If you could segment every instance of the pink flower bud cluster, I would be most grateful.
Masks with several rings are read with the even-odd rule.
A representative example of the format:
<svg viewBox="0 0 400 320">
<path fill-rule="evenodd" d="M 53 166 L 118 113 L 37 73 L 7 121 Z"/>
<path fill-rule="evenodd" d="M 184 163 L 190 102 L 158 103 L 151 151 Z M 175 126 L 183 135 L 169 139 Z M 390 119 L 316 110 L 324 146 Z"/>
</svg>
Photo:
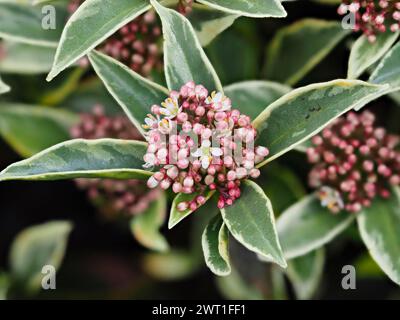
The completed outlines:
<svg viewBox="0 0 400 320">
<path fill-rule="evenodd" d="M 149 10 L 121 28 L 98 47 L 98 50 L 114 58 L 140 74 L 147 77 L 151 76 L 152 72 L 161 72 L 163 67 L 162 54 L 162 33 L 161 24 L 154 10 Z M 182 14 L 187 14 L 191 12 L 193 0 L 179 0 L 178 9 Z M 72 15 L 77 9 L 84 0 L 72 0 L 69 4 L 68 10 Z"/>
<path fill-rule="evenodd" d="M 251 177 L 256 178 L 260 175 L 260 171 L 254 166 L 265 158 L 268 154 L 268 149 L 260 146 L 254 148 L 254 140 L 257 133 L 251 122 L 250 118 L 239 111 L 231 108 L 231 100 L 222 94 L 214 92 L 209 96 L 208 90 L 203 86 L 190 82 L 180 88 L 180 92 L 172 91 L 167 99 L 160 105 L 154 105 L 151 109 L 152 113 L 145 120 L 147 132 L 148 149 L 144 159 L 146 168 L 153 167 L 162 167 L 148 180 L 147 184 L 151 189 L 159 186 L 163 189 L 172 188 L 173 192 L 191 194 L 195 192 L 199 194 L 193 201 L 180 203 L 177 208 L 182 211 L 189 209 L 194 210 L 205 202 L 204 194 L 210 190 L 215 190 L 219 193 L 218 205 L 219 209 L 230 205 L 240 196 L 240 188 L 241 180 Z"/>
<path fill-rule="evenodd" d="M 338 119 L 331 125 L 323 130 L 321 134 L 312 138 L 313 147 L 307 148 L 308 161 L 314 165 L 309 175 L 310 187 L 319 188 L 319 195 L 323 205 L 328 207 L 331 211 L 336 213 L 343 209 L 349 212 L 358 212 L 364 207 L 369 207 L 376 196 L 386 198 L 390 196 L 390 185 L 398 186 L 400 182 L 400 137 L 387 134 L 384 128 L 374 126 L 375 117 L 371 112 L 367 111 L 359 114 L 352 112 L 343 117 Z"/>
<path fill-rule="evenodd" d="M 124 215 L 133 215 L 140 214 L 149 207 L 150 203 L 160 196 L 160 189 L 149 190 L 143 182 L 139 180 L 88 179 L 77 179 L 76 182 L 79 188 L 86 191 L 89 199 L 98 207 L 105 216 L 113 217 L 119 214 Z M 93 108 L 93 113 L 83 113 L 79 123 L 71 128 L 71 136 L 74 138 L 97 139 L 102 138 L 113 138 L 138 140 L 143 139 L 138 131 L 125 116 L 120 115 L 111 117 L 105 115 L 102 107 L 98 105 Z"/>
<path fill-rule="evenodd" d="M 368 38 L 369 42 L 375 42 L 377 33 L 385 32 L 388 28 L 393 32 L 400 30 L 400 1 L 394 0 L 344 0 L 337 10 L 340 15 L 346 15 L 352 12 L 355 16 L 355 23 L 354 30 L 363 32 Z"/>
</svg>

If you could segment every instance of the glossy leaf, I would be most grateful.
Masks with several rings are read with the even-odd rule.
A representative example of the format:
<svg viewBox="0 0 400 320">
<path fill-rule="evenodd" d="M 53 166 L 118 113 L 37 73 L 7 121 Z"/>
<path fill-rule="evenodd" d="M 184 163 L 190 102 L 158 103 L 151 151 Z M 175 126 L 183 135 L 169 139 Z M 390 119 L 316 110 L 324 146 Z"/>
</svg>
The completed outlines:
<svg viewBox="0 0 400 320">
<path fill-rule="evenodd" d="M 137 241 L 147 248 L 152 249 L 158 251 L 166 251 L 170 248 L 166 240 L 159 231 L 165 220 L 167 203 L 166 202 L 166 197 L 164 193 L 162 193 L 159 198 L 152 202 L 148 208 L 138 215 L 134 217 L 131 221 L 131 229 L 133 234 Z"/>
<path fill-rule="evenodd" d="M 110 93 L 120 105 L 137 129 L 144 134 L 144 131 L 141 125 L 144 124 L 144 120 L 150 111 L 152 105 L 159 104 L 167 98 L 168 94 L 168 90 L 144 78 L 116 60 L 103 54 L 94 51 L 88 56 L 96 72 Z"/>
<path fill-rule="evenodd" d="M 390 199 L 375 199 L 371 207 L 363 209 L 357 218 L 358 225 L 361 236 L 372 257 L 380 267 L 388 276 L 391 280 L 400 285 L 400 201 L 400 191 L 397 187 Z"/>
<path fill-rule="evenodd" d="M 353 45 L 351 50 L 350 55 L 348 66 L 348 73 L 347 77 L 350 79 L 356 79 L 365 71 L 382 57 L 390 48 L 394 43 L 399 36 L 399 32 L 394 33 L 389 30 L 386 32 L 378 35 L 374 44 L 368 41 L 367 37 L 363 35 L 359 37 Z"/>
<path fill-rule="evenodd" d="M 148 0 L 85 0 L 69 19 L 65 26 L 60 39 L 52 69 L 47 78 L 49 82 L 62 71 L 87 53 L 123 26 L 150 8 Z"/>
<path fill-rule="evenodd" d="M 145 179 L 153 174 L 142 169 L 143 161 L 143 156 L 146 152 L 147 146 L 144 142 L 123 140 L 107 139 L 92 140 L 76 139 L 58 144 L 39 153 L 25 160 L 12 164 L 0 173 L 0 181 L 13 180 L 58 180 L 76 178 L 101 178 L 124 179 Z"/>
<path fill-rule="evenodd" d="M 350 110 L 356 107 L 361 107 L 379 96 L 387 90 L 388 85 L 375 85 L 356 80 L 342 80 L 341 79 L 328 82 L 313 84 L 296 89 L 285 95 L 267 107 L 253 122 L 258 131 L 258 144 L 269 148 L 270 154 L 268 158 L 258 166 L 262 166 L 297 146 L 316 134 L 335 119 Z"/>
<path fill-rule="evenodd" d="M 189 19 L 193 27 L 202 46 L 205 47 L 212 41 L 222 32 L 231 26 L 238 17 L 238 15 L 228 13 L 212 9 L 202 5 L 193 4 L 193 11 L 189 14 Z"/>
<path fill-rule="evenodd" d="M 236 240 L 250 250 L 268 258 L 283 267 L 287 267 L 276 232 L 273 209 L 269 200 L 260 187 L 254 182 L 247 180 L 242 184 L 241 191 L 242 193 L 240 198 L 236 200 L 232 206 L 228 206 L 221 210 L 223 219 L 230 232 Z"/>
<path fill-rule="evenodd" d="M 56 144 L 70 139 L 69 128 L 78 121 L 78 117 L 74 114 L 61 109 L 53 109 L 44 107 L 32 106 L 0 102 L 0 134 L 18 153 L 24 157 L 28 157 Z"/>
<path fill-rule="evenodd" d="M 152 4 L 161 18 L 163 28 L 164 40 L 164 64 L 167 83 L 170 90 L 179 90 L 181 86 L 190 81 L 194 81 L 195 83 L 204 85 L 209 91 L 218 90 L 222 90 L 222 86 L 214 69 L 201 47 L 200 43 L 191 24 L 185 17 L 174 10 L 163 7 L 156 0 L 151 0 Z"/>
<path fill-rule="evenodd" d="M 287 14 L 285 10 L 278 0 L 198 0 L 199 3 L 202 3 L 220 10 L 239 15 L 256 18 L 277 17 L 286 17 Z"/>
<path fill-rule="evenodd" d="M 400 43 L 397 43 L 383 58 L 371 75 L 369 79 L 370 82 L 378 84 L 390 84 L 390 91 L 400 90 Z"/>
<path fill-rule="evenodd" d="M 72 229 L 72 224 L 67 221 L 54 221 L 27 228 L 18 234 L 12 245 L 10 253 L 10 264 L 12 277 L 18 283 L 28 289 L 38 289 L 43 277 L 42 268 L 47 265 L 51 265 L 57 270 L 61 265 L 67 245 L 68 237 Z"/>
<path fill-rule="evenodd" d="M 46 29 L 42 27 L 42 22 L 44 15 L 42 12 L 42 7 L 34 7 L 28 4 L 20 4 L 8 2 L 0 2 L 0 38 L 11 40 L 18 42 L 26 43 L 30 44 L 55 47 L 60 37 L 64 22 L 66 18 L 66 9 L 60 6 L 56 6 L 56 24 L 55 29 Z M 45 10 L 44 12 L 48 14 Z"/>
<path fill-rule="evenodd" d="M 313 194 L 304 198 L 287 209 L 277 220 L 276 226 L 284 255 L 286 259 L 292 259 L 306 254 L 325 245 L 348 227 L 353 221 L 355 216 L 344 212 L 334 215 L 326 208 L 322 206 L 319 200 Z"/>
<path fill-rule="evenodd" d="M 305 255 L 288 261 L 287 274 L 293 286 L 295 292 L 298 299 L 304 300 L 313 298 L 319 286 L 320 281 L 322 277 L 325 259 L 325 254 L 323 248 L 316 250 L 311 252 Z"/>
<path fill-rule="evenodd" d="M 231 99 L 233 108 L 238 109 L 243 113 L 247 115 L 252 119 L 255 119 L 266 107 L 279 98 L 290 91 L 289 87 L 274 82 L 254 80 L 252 81 L 246 81 L 237 83 L 224 87 L 224 91 L 227 97 Z"/>
<path fill-rule="evenodd" d="M 212 219 L 206 227 L 203 233 L 202 238 L 202 246 L 205 260 L 207 265 L 213 273 L 219 276 L 225 276 L 230 274 L 231 270 L 229 259 L 229 243 L 229 232 L 224 223 L 219 213 Z"/>
<path fill-rule="evenodd" d="M 186 202 L 194 200 L 199 194 L 196 193 L 192 194 L 187 194 L 181 193 L 177 195 L 176 195 L 171 206 L 170 216 L 169 217 L 168 228 L 170 229 L 172 228 L 189 215 L 193 212 L 190 208 L 186 210 L 180 212 L 177 208 L 178 204 L 182 202 Z M 216 191 L 208 191 L 208 193 L 203 195 L 206 199 L 207 202 L 212 196 L 215 192 Z"/>
<path fill-rule="evenodd" d="M 51 62 L 55 53 L 55 48 L 52 47 L 40 46 L 30 44 L 7 41 L 2 41 L 0 48 L 3 52 L 3 56 L 0 60 L 0 72 L 4 73 L 27 74 L 39 74 L 48 72 L 51 68 Z"/>
<path fill-rule="evenodd" d="M 286 27 L 281 29 L 277 32 L 268 48 L 267 55 L 267 62 L 265 68 L 267 79 L 273 80 L 290 85 L 294 85 L 298 82 L 311 70 L 332 51 L 335 46 L 350 32 L 347 30 L 343 29 L 340 23 L 335 21 L 328 21 L 308 18 L 296 22 Z M 294 50 L 288 50 L 288 48 L 297 48 Z"/>
</svg>

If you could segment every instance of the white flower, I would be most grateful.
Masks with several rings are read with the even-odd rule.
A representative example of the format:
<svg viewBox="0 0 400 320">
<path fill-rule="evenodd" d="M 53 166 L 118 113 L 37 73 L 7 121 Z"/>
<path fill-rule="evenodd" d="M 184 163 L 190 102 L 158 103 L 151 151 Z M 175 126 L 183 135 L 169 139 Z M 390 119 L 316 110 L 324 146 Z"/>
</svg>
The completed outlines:
<svg viewBox="0 0 400 320">
<path fill-rule="evenodd" d="M 211 93 L 211 97 L 209 97 L 204 101 L 208 104 L 212 104 L 215 111 L 227 111 L 231 109 L 231 100 L 224 95 L 223 93 L 215 91 Z"/>
<path fill-rule="evenodd" d="M 166 118 L 171 119 L 175 117 L 180 113 L 182 109 L 179 105 L 177 98 L 170 98 L 172 97 L 168 98 L 162 103 L 160 104 L 165 108 L 160 108 L 160 113 L 166 117 Z"/>
<path fill-rule="evenodd" d="M 202 166 L 203 169 L 207 169 L 209 166 L 211 162 L 213 156 L 218 157 L 222 155 L 223 153 L 222 149 L 220 148 L 211 147 L 211 143 L 210 140 L 203 140 L 200 148 L 198 148 L 194 153 L 193 151 L 192 156 L 197 157 L 199 157 L 201 162 Z"/>
<path fill-rule="evenodd" d="M 165 134 L 169 134 L 171 131 L 173 127 L 174 123 L 168 118 L 164 118 L 158 122 L 158 129 L 160 133 Z"/>
<path fill-rule="evenodd" d="M 159 119 L 159 117 L 155 118 L 153 115 L 149 114 L 148 114 L 146 118 L 144 120 L 145 124 L 141 126 L 146 130 L 151 129 L 153 129 L 158 127 Z"/>
<path fill-rule="evenodd" d="M 344 204 L 343 200 L 338 191 L 329 187 L 325 186 L 323 186 L 319 191 L 318 195 L 321 201 L 321 205 L 336 213 L 343 209 L 344 209 Z"/>
</svg>

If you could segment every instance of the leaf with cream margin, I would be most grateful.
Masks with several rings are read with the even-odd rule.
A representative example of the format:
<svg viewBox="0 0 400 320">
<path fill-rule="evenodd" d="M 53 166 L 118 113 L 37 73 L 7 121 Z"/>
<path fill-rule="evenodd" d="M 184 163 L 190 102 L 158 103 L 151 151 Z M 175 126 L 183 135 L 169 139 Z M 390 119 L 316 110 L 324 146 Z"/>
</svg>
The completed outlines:
<svg viewBox="0 0 400 320">
<path fill-rule="evenodd" d="M 235 14 L 232 14 L 220 11 L 207 7 L 203 5 L 193 4 L 193 9 L 188 17 L 193 27 L 202 46 L 204 47 L 211 43 L 219 34 L 231 26 L 233 23 L 239 16 Z"/>
<path fill-rule="evenodd" d="M 292 284 L 297 297 L 299 299 L 305 300 L 313 298 L 313 297 L 318 289 L 322 276 L 324 267 L 325 259 L 325 252 L 323 248 L 321 248 L 311 252 L 307 254 L 294 259 L 289 260 L 288 263 L 287 274 Z"/>
<path fill-rule="evenodd" d="M 80 58 L 82 57 L 119 29 L 150 8 L 148 0 L 85 0 L 71 16 L 65 26 L 62 33 L 52 68 L 46 79 L 50 81 L 61 72 Z"/>
<path fill-rule="evenodd" d="M 369 81 L 376 84 L 390 84 L 390 91 L 395 91 L 400 90 L 400 42 L 391 48 L 391 49 L 383 58 L 378 65 L 371 75 Z"/>
<path fill-rule="evenodd" d="M 11 274 L 14 281 L 31 291 L 38 290 L 43 277 L 42 271 L 44 267 L 50 265 L 56 270 L 60 267 L 65 254 L 68 238 L 73 226 L 69 221 L 54 221 L 30 227 L 25 229 L 19 233 L 12 244 L 10 251 L 10 262 Z"/>
<path fill-rule="evenodd" d="M 136 240 L 144 246 L 150 249 L 162 252 L 168 251 L 169 246 L 166 240 L 162 235 L 159 230 L 163 224 L 165 220 L 166 215 L 167 203 L 166 195 L 162 192 L 157 199 L 150 203 L 149 207 L 138 215 L 132 218 L 131 223 L 131 230 Z"/>
<path fill-rule="evenodd" d="M 178 193 L 175 197 L 171 206 L 170 216 L 169 217 L 168 228 L 171 229 L 175 226 L 181 221 L 192 213 L 194 211 L 189 208 L 183 211 L 179 211 L 177 207 L 179 203 L 184 202 L 188 202 L 193 200 L 198 196 L 201 194 L 195 193 L 191 194 Z M 205 197 L 206 201 L 206 202 L 212 197 L 215 192 L 216 191 L 209 191 L 206 193 L 201 195 Z"/>
<path fill-rule="evenodd" d="M 50 11 L 43 7 L 34 7 L 29 4 L 13 3 L 8 1 L 0 2 L 0 38 L 11 40 L 17 42 L 26 43 L 35 45 L 56 47 L 67 15 L 66 8 L 59 5 L 48 8 Z M 53 13 L 56 13 L 55 28 L 51 28 L 45 29 L 41 24 L 45 25 L 47 21 L 45 17 L 49 18 L 49 14 Z"/>
<path fill-rule="evenodd" d="M 266 66 L 265 65 L 266 78 L 272 80 L 290 85 L 294 85 L 298 82 L 311 70 L 330 53 L 333 49 L 350 31 L 343 29 L 339 22 L 308 18 L 296 22 L 286 27 L 280 29 L 275 35 L 268 48 Z M 297 48 L 294 50 L 289 50 L 286 48 Z"/>
<path fill-rule="evenodd" d="M 155 0 L 151 0 L 151 3 L 161 18 L 164 38 L 164 65 L 167 84 L 170 90 L 178 90 L 189 81 L 193 81 L 197 84 L 201 84 L 206 87 L 209 91 L 222 91 L 222 85 L 212 65 L 203 50 L 192 26 L 188 19 L 174 10 L 169 9 L 162 6 Z"/>
<path fill-rule="evenodd" d="M 281 216 L 277 219 L 276 227 L 284 255 L 286 259 L 291 259 L 305 255 L 323 246 L 328 243 L 347 228 L 354 221 L 355 216 L 344 212 L 334 215 L 326 208 L 322 206 L 319 199 L 314 195 L 309 195 L 293 205 L 283 212 Z"/>
<path fill-rule="evenodd" d="M 39 74 L 48 72 L 51 68 L 51 62 L 54 56 L 56 49 L 52 47 L 40 46 L 29 44 L 3 40 L 0 46 L 0 50 L 4 51 L 4 55 L 0 60 L 0 72 L 4 73 L 21 74 Z"/>
<path fill-rule="evenodd" d="M 28 157 L 56 144 L 70 139 L 69 129 L 80 119 L 77 115 L 68 111 L 59 108 L 55 109 L 51 108 L 36 106 L 31 106 L 4 102 L 0 102 L 0 134 L 18 153 L 24 157 Z"/>
<path fill-rule="evenodd" d="M 370 254 L 375 261 L 391 280 L 400 286 L 400 188 L 393 188 L 392 196 L 388 199 L 383 199 L 379 198 L 375 199 L 370 208 L 365 208 L 358 214 L 357 219 L 360 235 L 368 249 Z"/>
<path fill-rule="evenodd" d="M 57 180 L 77 178 L 99 178 L 122 179 L 146 179 L 153 174 L 148 171 L 142 170 L 143 161 L 143 157 L 147 149 L 147 144 L 143 142 L 130 140 L 104 139 L 93 140 L 75 139 L 58 144 L 39 153 L 25 160 L 20 161 L 10 165 L 0 173 L 0 181 L 15 180 Z"/>
<path fill-rule="evenodd" d="M 399 36 L 400 32 L 394 33 L 387 29 L 387 32 L 383 33 L 377 35 L 376 41 L 372 43 L 363 35 L 359 37 L 353 45 L 351 49 L 348 65 L 348 71 L 347 78 L 352 79 L 356 79 L 365 71 L 382 57 L 390 48 L 395 42 Z"/>
<path fill-rule="evenodd" d="M 209 6 L 225 12 L 231 13 L 254 18 L 263 18 L 272 17 L 279 18 L 286 17 L 287 13 L 281 4 L 279 0 L 198 0 L 198 2 Z"/>
<path fill-rule="evenodd" d="M 249 250 L 266 257 L 271 261 L 276 263 L 285 268 L 287 265 L 283 255 L 277 234 L 273 210 L 270 201 L 260 187 L 255 183 L 247 179 L 241 186 L 241 196 L 235 201 L 233 205 L 221 209 L 221 213 L 225 224 L 235 239 Z"/>
<path fill-rule="evenodd" d="M 219 276 L 226 276 L 230 274 L 231 270 L 229 259 L 229 232 L 224 223 L 219 213 L 213 218 L 211 219 L 209 223 L 206 227 L 202 235 L 202 246 L 205 260 L 206 264 L 211 271 L 215 274 Z"/>
<path fill-rule="evenodd" d="M 269 157 L 257 166 L 260 167 L 289 151 L 316 134 L 335 119 L 353 108 L 363 106 L 383 94 L 389 85 L 376 85 L 357 80 L 345 80 L 339 79 L 327 82 L 313 84 L 293 90 L 268 106 L 252 123 L 258 131 L 258 135 L 257 144 L 267 147 L 270 152 Z"/>
<path fill-rule="evenodd" d="M 227 97 L 231 99 L 233 108 L 238 109 L 243 113 L 247 115 L 252 119 L 255 119 L 266 107 L 291 90 L 290 87 L 274 82 L 259 80 L 252 80 L 240 82 L 224 87 L 224 91 Z"/>
<path fill-rule="evenodd" d="M 159 105 L 163 101 L 168 97 L 169 93 L 167 89 L 141 76 L 116 60 L 101 53 L 94 51 L 89 54 L 89 59 L 97 74 L 103 82 L 109 92 L 120 105 L 128 117 L 140 132 L 144 135 L 145 131 L 142 126 L 146 117 L 151 111 L 151 106 L 155 104 Z"/>
</svg>

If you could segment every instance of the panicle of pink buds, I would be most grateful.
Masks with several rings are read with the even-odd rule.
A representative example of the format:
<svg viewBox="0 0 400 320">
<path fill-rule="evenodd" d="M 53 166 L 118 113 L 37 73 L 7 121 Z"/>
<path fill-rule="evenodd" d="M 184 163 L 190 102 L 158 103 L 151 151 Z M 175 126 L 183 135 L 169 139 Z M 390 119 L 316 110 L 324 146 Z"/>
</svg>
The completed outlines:
<svg viewBox="0 0 400 320">
<path fill-rule="evenodd" d="M 152 73 L 161 71 L 163 67 L 162 54 L 162 33 L 161 24 L 154 10 L 150 10 L 136 18 L 131 22 L 124 26 L 106 40 L 106 41 L 99 45 L 98 50 L 114 58 L 129 67 L 143 76 L 150 77 Z M 186 15 L 190 13 L 192 8 L 193 0 L 180 0 L 177 8 L 182 14 Z M 85 0 L 72 0 L 69 4 L 68 10 L 72 15 Z"/>
<path fill-rule="evenodd" d="M 319 196 L 323 205 L 329 208 L 332 212 L 336 213 L 343 209 L 349 212 L 358 212 L 364 207 L 369 207 L 376 196 L 386 198 L 390 196 L 390 185 L 398 186 L 400 182 L 400 137 L 387 134 L 384 128 L 374 126 L 375 117 L 369 110 L 359 114 L 352 112 L 338 119 L 334 123 L 323 130 L 321 134 L 317 135 L 312 138 L 313 147 L 307 149 L 308 161 L 314 165 L 309 175 L 309 183 L 312 188 L 319 188 Z"/>
<path fill-rule="evenodd" d="M 242 180 L 250 177 L 257 178 L 261 172 L 254 166 L 265 158 L 268 154 L 268 149 L 260 146 L 254 148 L 254 140 L 257 133 L 251 122 L 250 118 L 239 111 L 231 108 L 231 100 L 222 93 L 213 92 L 209 95 L 208 90 L 203 86 L 190 82 L 181 87 L 180 92 L 172 91 L 167 99 L 160 105 L 152 105 L 151 111 L 143 126 L 147 131 L 148 150 L 144 157 L 145 168 L 156 167 L 161 168 L 148 180 L 147 184 L 151 189 L 159 186 L 163 189 L 172 188 L 173 192 L 191 194 L 195 192 L 199 194 L 193 201 L 180 203 L 177 208 L 182 211 L 189 209 L 194 210 L 205 202 L 204 192 L 215 189 L 219 194 L 218 207 L 223 208 L 232 204 L 240 195 L 240 185 Z"/>
<path fill-rule="evenodd" d="M 77 179 L 76 182 L 79 188 L 86 191 L 89 199 L 100 209 L 103 214 L 109 217 L 113 217 L 119 214 L 124 215 L 133 215 L 140 214 L 149 207 L 150 203 L 160 196 L 160 188 L 150 190 L 139 180 L 88 179 Z M 142 137 L 136 128 L 131 123 L 127 117 L 121 115 L 113 116 L 106 116 L 101 105 L 96 105 L 91 113 L 85 113 L 81 114 L 79 123 L 70 129 L 72 138 L 96 139 L 107 138 L 141 140 Z"/>
<path fill-rule="evenodd" d="M 400 28 L 400 1 L 396 0 L 344 0 L 342 4 L 338 8 L 338 14 L 343 15 L 351 13 L 355 15 L 355 23 L 354 30 L 363 32 L 368 38 L 369 42 L 375 42 L 377 33 L 385 32 L 388 28 L 393 32 L 397 32 Z"/>
</svg>

